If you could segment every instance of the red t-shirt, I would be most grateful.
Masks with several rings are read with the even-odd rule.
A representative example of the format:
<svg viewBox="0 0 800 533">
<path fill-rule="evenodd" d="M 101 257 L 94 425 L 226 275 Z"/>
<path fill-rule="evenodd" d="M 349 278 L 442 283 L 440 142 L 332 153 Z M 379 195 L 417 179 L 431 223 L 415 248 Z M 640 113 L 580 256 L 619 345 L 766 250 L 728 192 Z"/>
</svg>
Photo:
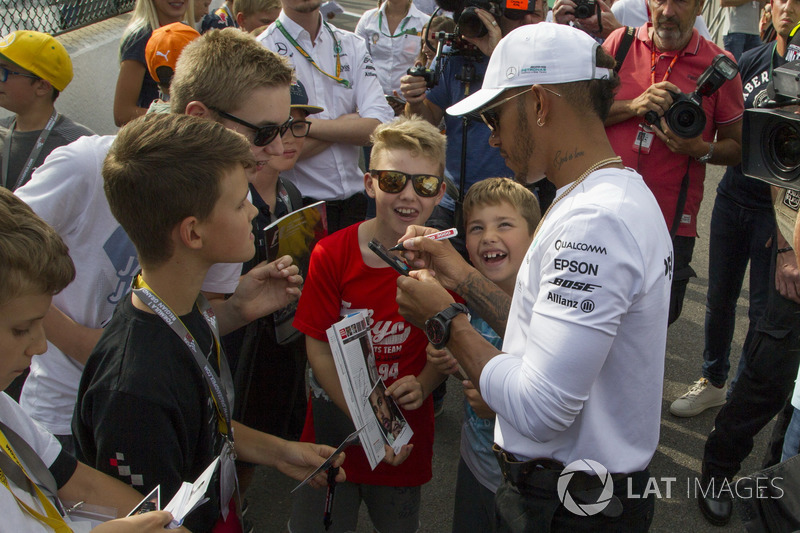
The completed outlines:
<svg viewBox="0 0 800 533">
<path fill-rule="evenodd" d="M 686 202 L 677 235 L 695 237 L 697 216 L 702 198 L 705 166 L 689 156 L 674 154 L 658 137 L 654 138 L 648 154 L 640 153 L 635 145 L 642 117 L 634 117 L 606 128 L 607 135 L 615 152 L 622 157 L 624 164 L 638 171 L 657 199 L 668 227 L 672 225 L 682 181 L 689 161 L 690 182 Z M 650 22 L 638 29 L 619 73 L 621 84 L 615 100 L 633 100 L 651 86 L 651 71 L 653 43 L 649 36 Z M 688 95 L 696 89 L 697 79 L 719 53 L 734 57 L 701 36 L 694 30 L 687 47 L 677 53 L 678 57 L 667 79 Z M 733 80 L 726 81 L 716 93 L 702 99 L 702 106 L 706 113 L 707 122 L 701 137 L 708 142 L 713 142 L 718 126 L 734 123 L 742 118 L 744 106 L 741 78 L 738 74 Z M 677 52 L 664 52 L 656 57 L 655 82 L 661 82 Z M 603 44 L 603 48 L 614 56 L 626 29 L 622 28 L 612 33 Z"/>
<path fill-rule="evenodd" d="M 367 310 L 367 322 L 370 327 L 378 372 L 388 386 L 400 377 L 420 374 L 427 362 L 426 352 L 427 338 L 423 331 L 411 325 L 399 314 L 396 299 L 398 273 L 390 267 L 373 268 L 364 264 L 358 242 L 359 223 L 341 230 L 321 240 L 312 251 L 309 269 L 293 324 L 300 332 L 327 343 L 326 330 L 343 315 L 362 309 Z M 432 399 L 429 395 L 421 407 L 415 410 L 403 410 L 403 414 L 414 433 L 410 441 L 414 448 L 407 460 L 396 467 L 381 462 L 373 472 L 361 447 L 352 446 L 347 449 L 344 466 L 349 482 L 389 486 L 417 486 L 428 482 L 432 476 L 432 466 L 434 423 Z M 314 416 L 309 409 L 308 416 Z"/>
</svg>

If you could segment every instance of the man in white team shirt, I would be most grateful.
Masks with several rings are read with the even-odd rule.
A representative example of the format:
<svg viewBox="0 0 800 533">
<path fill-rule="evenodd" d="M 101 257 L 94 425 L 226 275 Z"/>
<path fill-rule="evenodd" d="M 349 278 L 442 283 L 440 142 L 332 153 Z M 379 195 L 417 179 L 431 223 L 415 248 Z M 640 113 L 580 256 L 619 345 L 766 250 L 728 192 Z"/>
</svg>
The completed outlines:
<svg viewBox="0 0 800 533">
<path fill-rule="evenodd" d="M 363 39 L 350 32 L 342 30 L 324 21 L 319 11 L 321 0 L 281 0 L 283 10 L 277 20 L 257 38 L 264 46 L 289 60 L 312 101 L 326 110 L 309 119 L 312 125 L 299 159 L 294 169 L 285 173 L 286 177 L 299 188 L 307 205 L 319 200 L 326 200 L 329 233 L 364 220 L 367 206 L 367 199 L 363 192 L 363 173 L 358 166 L 360 147 L 368 144 L 370 134 L 381 123 L 391 120 L 395 114 L 387 103 L 374 66 Z"/>
<path fill-rule="evenodd" d="M 110 211 L 104 192 L 101 167 L 115 136 L 91 136 L 55 150 L 34 173 L 31 180 L 15 193 L 56 230 L 68 245 L 77 272 L 75 281 L 55 297 L 44 323 L 49 343 L 47 353 L 33 357 L 30 374 L 23 388 L 20 403 L 27 413 L 54 434 L 68 451 L 74 452 L 71 423 L 83 367 L 116 305 L 127 293 L 139 268 L 135 248 Z M 270 110 L 270 102 L 289 85 L 291 74 L 284 61 L 259 45 L 251 36 L 234 29 L 207 34 L 188 45 L 182 54 L 201 55 L 204 63 L 219 79 L 230 80 L 230 88 L 218 83 L 215 78 L 177 66 L 171 89 L 175 102 L 183 102 L 186 114 L 213 117 L 208 109 L 226 107 L 225 102 L 234 101 L 229 113 L 243 120 L 260 125 L 286 119 L 289 114 L 287 90 L 285 110 Z M 299 295 L 297 269 L 285 257 L 253 269 L 238 282 L 242 264 L 221 264 L 211 268 L 202 289 L 214 306 L 223 334 L 284 306 L 290 298 Z M 256 161 L 262 162 L 270 156 L 282 153 L 281 134 L 264 146 L 250 145 Z M 255 72 L 265 79 L 264 87 L 240 87 L 238 72 Z M 253 134 L 235 121 L 220 119 L 225 126 L 248 135 Z M 203 95 L 204 101 L 199 103 L 193 95 Z M 222 299 L 222 295 L 232 294 L 231 298 Z"/>
<path fill-rule="evenodd" d="M 646 531 L 651 523 L 654 497 L 643 496 L 649 474 L 647 468 L 658 443 L 672 252 L 670 240 L 653 196 L 639 175 L 621 165 L 605 135 L 603 121 L 609 110 L 618 80 L 612 70 L 615 61 L 589 36 L 570 26 L 544 23 L 512 30 L 493 51 L 482 89 L 448 110 L 451 114 L 479 113 L 493 132 L 490 143 L 499 147 L 509 166 L 531 183 L 544 175 L 558 187 L 556 197 L 540 225 L 518 275 L 501 352 L 482 339 L 437 280 L 458 291 L 479 315 L 502 307 L 484 278 L 447 252 L 448 244 L 421 238 L 406 241 L 406 248 L 425 251 L 437 277 L 422 269 L 398 280 L 400 312 L 417 324 L 425 322 L 429 339 L 437 348 L 447 345 L 497 416 L 495 448 L 505 478 L 495 497 L 497 531 L 600 531 L 612 525 L 618 531 Z M 572 471 L 568 500 L 557 486 L 566 466 Z M 592 471 L 612 474 L 607 488 Z M 421 228 L 411 228 L 406 237 L 422 234 Z M 419 257 L 407 256 L 418 267 Z"/>
</svg>

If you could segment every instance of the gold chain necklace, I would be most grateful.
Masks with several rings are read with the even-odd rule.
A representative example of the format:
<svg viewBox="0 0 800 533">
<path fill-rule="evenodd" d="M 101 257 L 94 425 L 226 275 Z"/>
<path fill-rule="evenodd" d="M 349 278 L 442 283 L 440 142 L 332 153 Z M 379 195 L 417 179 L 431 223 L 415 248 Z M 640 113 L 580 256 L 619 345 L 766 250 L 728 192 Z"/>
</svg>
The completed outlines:
<svg viewBox="0 0 800 533">
<path fill-rule="evenodd" d="M 600 160 L 590 167 L 578 178 L 559 196 L 552 202 L 540 220 L 534 233 L 534 240 L 543 223 L 553 206 L 575 189 L 579 185 L 593 172 L 605 166 L 616 163 L 622 163 L 622 158 L 618 156 Z"/>
</svg>

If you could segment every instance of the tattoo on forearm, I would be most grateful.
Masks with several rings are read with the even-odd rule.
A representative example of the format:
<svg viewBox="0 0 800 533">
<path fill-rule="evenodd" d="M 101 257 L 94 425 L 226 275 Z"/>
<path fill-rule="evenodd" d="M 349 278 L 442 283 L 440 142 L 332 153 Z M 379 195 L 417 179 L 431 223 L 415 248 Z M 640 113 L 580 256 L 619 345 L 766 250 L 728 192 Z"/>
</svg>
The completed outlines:
<svg viewBox="0 0 800 533">
<path fill-rule="evenodd" d="M 470 273 L 466 279 L 456 287 L 456 292 L 466 299 L 468 303 L 478 314 L 484 320 L 503 338 L 511 302 L 511 297 L 492 282 L 475 270 Z"/>
</svg>

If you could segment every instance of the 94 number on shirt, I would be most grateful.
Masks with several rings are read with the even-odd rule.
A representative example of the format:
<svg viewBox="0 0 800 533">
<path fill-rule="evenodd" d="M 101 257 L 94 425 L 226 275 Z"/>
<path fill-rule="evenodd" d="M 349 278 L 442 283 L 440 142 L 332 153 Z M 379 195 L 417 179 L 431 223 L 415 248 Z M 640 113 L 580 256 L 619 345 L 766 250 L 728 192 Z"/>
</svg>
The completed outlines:
<svg viewBox="0 0 800 533">
<path fill-rule="evenodd" d="M 385 381 L 389 379 L 397 379 L 399 370 L 398 367 L 399 364 L 396 362 L 392 364 L 381 364 L 378 368 L 378 372 L 380 375 L 381 379 Z"/>
</svg>

